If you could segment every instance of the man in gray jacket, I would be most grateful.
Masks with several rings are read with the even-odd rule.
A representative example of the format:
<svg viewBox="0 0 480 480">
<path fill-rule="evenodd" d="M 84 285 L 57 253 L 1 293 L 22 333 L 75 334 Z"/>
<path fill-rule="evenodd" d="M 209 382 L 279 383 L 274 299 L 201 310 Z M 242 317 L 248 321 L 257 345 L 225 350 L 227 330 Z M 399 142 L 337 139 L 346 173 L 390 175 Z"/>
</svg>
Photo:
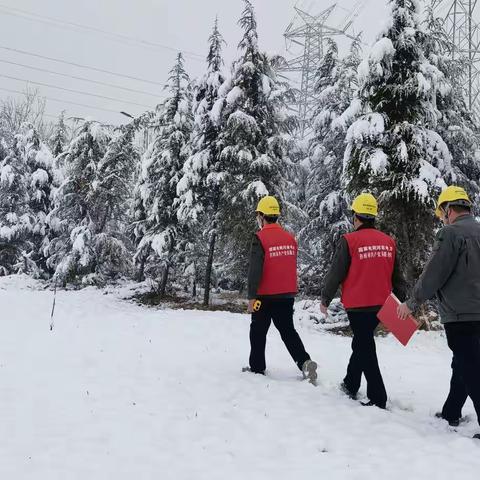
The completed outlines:
<svg viewBox="0 0 480 480">
<path fill-rule="evenodd" d="M 472 203 L 462 187 L 451 186 L 444 190 L 439 198 L 436 213 L 442 220 L 445 226 L 438 232 L 432 254 L 408 301 L 400 306 L 398 311 L 400 318 L 404 318 L 426 301 L 435 297 L 438 301 L 441 320 L 445 327 L 448 344 L 453 353 L 452 372 L 450 391 L 442 411 L 438 416 L 448 421 L 451 426 L 457 426 L 462 416 L 462 409 L 469 395 L 472 400 L 480 423 L 480 225 L 471 214 Z M 473 438 L 480 439 L 480 433 Z"/>
</svg>

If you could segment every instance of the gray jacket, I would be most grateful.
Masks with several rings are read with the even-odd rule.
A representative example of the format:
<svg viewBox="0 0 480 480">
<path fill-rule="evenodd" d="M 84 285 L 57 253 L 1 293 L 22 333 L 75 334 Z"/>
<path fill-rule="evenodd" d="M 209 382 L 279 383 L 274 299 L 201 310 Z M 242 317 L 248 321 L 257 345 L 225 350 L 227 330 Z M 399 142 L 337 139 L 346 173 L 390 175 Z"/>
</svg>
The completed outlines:
<svg viewBox="0 0 480 480">
<path fill-rule="evenodd" d="M 438 232 L 431 257 L 427 263 L 421 276 L 413 290 L 412 298 L 407 301 L 407 305 L 413 310 L 426 301 L 436 297 L 439 304 L 441 323 L 480 321 L 480 224 L 470 215 L 460 216 L 453 224 L 444 227 Z"/>
</svg>

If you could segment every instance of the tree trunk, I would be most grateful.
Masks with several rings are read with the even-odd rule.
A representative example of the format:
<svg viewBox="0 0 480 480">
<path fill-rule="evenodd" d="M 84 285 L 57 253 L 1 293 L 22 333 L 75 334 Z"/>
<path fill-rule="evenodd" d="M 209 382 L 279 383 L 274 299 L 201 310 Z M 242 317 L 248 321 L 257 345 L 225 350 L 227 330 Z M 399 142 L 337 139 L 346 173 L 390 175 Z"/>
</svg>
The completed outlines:
<svg viewBox="0 0 480 480">
<path fill-rule="evenodd" d="M 98 233 L 103 233 L 105 229 L 108 218 L 110 213 L 110 208 L 108 204 L 107 207 L 105 211 L 105 213 L 101 221 L 100 220 L 99 228 L 97 232 Z"/>
<path fill-rule="evenodd" d="M 195 299 L 197 295 L 197 267 L 195 261 L 194 263 L 194 271 L 193 280 L 192 291 L 192 295 L 193 299 Z"/>
<path fill-rule="evenodd" d="M 144 257 L 142 257 L 140 263 L 137 273 L 137 281 L 141 282 L 145 280 L 145 268 L 146 258 Z"/>
<path fill-rule="evenodd" d="M 413 254 L 409 237 L 409 225 L 405 221 L 402 226 L 402 231 L 405 249 L 406 251 L 401 253 L 407 258 L 405 271 L 404 273 L 406 278 L 407 284 L 409 289 L 412 288 L 415 283 L 414 271 L 414 267 L 413 263 L 411 259 Z"/>
<path fill-rule="evenodd" d="M 204 283 L 204 295 L 203 306 L 209 306 L 210 296 L 211 280 L 213 265 L 215 246 L 217 233 L 213 232 L 210 241 L 209 253 L 207 261 L 206 268 Z"/>
<path fill-rule="evenodd" d="M 166 291 L 171 265 L 171 260 L 174 250 L 174 243 L 171 239 L 170 244 L 166 265 L 162 275 L 162 277 L 159 288 L 159 293 L 161 297 L 165 297 Z"/>
<path fill-rule="evenodd" d="M 170 268 L 170 264 L 168 261 L 163 272 L 161 280 L 159 287 L 159 293 L 160 297 L 164 297 L 165 296 L 168 279 Z"/>
</svg>

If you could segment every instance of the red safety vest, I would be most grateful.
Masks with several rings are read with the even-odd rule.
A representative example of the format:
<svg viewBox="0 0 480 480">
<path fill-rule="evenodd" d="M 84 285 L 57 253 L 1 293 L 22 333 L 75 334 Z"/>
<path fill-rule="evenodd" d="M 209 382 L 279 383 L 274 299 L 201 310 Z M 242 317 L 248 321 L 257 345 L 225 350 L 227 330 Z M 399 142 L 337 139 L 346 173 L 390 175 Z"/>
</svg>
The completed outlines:
<svg viewBox="0 0 480 480">
<path fill-rule="evenodd" d="M 298 289 L 297 282 L 297 255 L 298 247 L 296 239 L 278 224 L 267 224 L 257 234 L 264 251 L 264 261 L 262 278 L 257 293 L 260 296 L 276 295 L 290 293 L 297 293 Z"/>
<path fill-rule="evenodd" d="M 392 291 L 392 279 L 396 254 L 396 243 L 391 237 L 373 228 L 366 228 L 343 236 L 348 244 L 351 260 L 351 264 L 347 276 L 342 285 L 342 303 L 346 309 L 376 306 L 383 305 L 385 301 Z"/>
</svg>

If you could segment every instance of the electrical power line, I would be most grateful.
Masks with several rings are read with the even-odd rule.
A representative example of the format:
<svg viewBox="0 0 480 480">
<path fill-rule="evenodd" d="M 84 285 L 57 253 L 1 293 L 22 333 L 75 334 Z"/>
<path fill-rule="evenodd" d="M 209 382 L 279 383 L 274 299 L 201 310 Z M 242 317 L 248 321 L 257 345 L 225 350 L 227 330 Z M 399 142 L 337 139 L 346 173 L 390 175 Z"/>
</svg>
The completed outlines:
<svg viewBox="0 0 480 480">
<path fill-rule="evenodd" d="M 0 77 L 16 81 L 19 81 L 49 88 L 57 89 L 62 91 L 89 96 L 97 98 L 105 99 L 125 104 L 128 104 L 136 106 L 144 107 L 148 109 L 152 107 L 151 105 L 140 104 L 135 102 L 128 101 L 102 95 L 95 94 L 78 90 L 70 89 L 62 87 L 40 82 L 20 78 L 2 74 L 0 74 Z"/>
<path fill-rule="evenodd" d="M 74 29 L 75 31 L 82 30 L 99 34 L 109 37 L 117 42 L 130 44 L 135 43 L 143 47 L 168 50 L 179 53 L 182 50 L 167 45 L 149 41 L 125 35 L 107 31 L 99 28 L 77 23 L 42 15 L 24 10 L 10 7 L 0 4 L 0 13 L 19 17 L 27 20 L 40 22 L 62 28 Z M 197 61 L 204 61 L 203 56 L 197 53 L 188 51 L 183 51 L 185 56 Z"/>
<path fill-rule="evenodd" d="M 89 66 L 77 63 L 46 56 L 27 51 L 0 45 L 0 49 L 29 56 L 46 60 L 58 63 L 65 64 L 72 66 L 110 75 L 125 78 L 130 80 L 134 80 L 159 86 L 163 87 L 164 85 L 162 83 L 149 80 L 138 77 L 117 73 L 107 70 Z"/>
<path fill-rule="evenodd" d="M 76 106 L 84 107 L 85 108 L 94 109 L 105 112 L 119 114 L 120 112 L 115 110 L 98 107 L 90 105 L 66 100 L 58 99 L 54 97 L 45 96 L 41 95 L 41 97 L 46 99 L 46 100 L 55 102 L 68 104 Z M 16 94 L 25 95 L 26 92 L 24 92 L 17 90 L 0 87 L 0 90 Z"/>
<path fill-rule="evenodd" d="M 108 83 L 94 80 L 83 77 L 76 76 L 54 71 L 20 63 L 10 61 L 6 60 L 0 59 L 0 62 L 33 70 L 47 73 L 70 78 L 100 85 L 118 89 L 134 93 L 138 93 L 158 98 L 162 98 L 157 94 L 156 94 L 126 87 L 124 87 Z"/>
</svg>

